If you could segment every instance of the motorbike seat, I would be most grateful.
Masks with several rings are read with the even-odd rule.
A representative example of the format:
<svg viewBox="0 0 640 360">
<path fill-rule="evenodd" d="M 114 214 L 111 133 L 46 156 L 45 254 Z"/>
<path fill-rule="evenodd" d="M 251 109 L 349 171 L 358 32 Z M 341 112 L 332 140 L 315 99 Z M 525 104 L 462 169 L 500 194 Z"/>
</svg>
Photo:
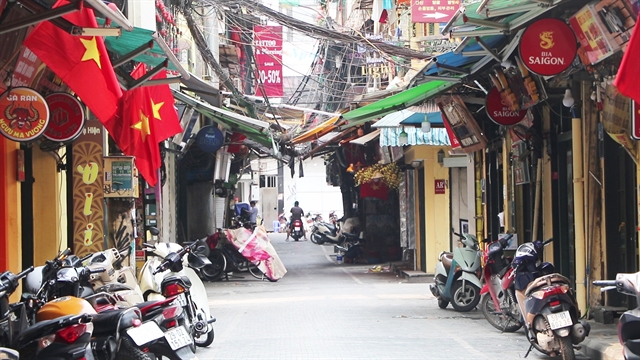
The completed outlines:
<svg viewBox="0 0 640 360">
<path fill-rule="evenodd" d="M 632 354 L 636 355 L 640 354 L 640 339 L 627 339 L 624 345 Z"/>
<path fill-rule="evenodd" d="M 342 233 L 345 237 L 346 238 L 357 239 L 359 238 L 359 234 L 348 233 L 346 232 L 342 232 Z"/>
<path fill-rule="evenodd" d="M 331 232 L 335 232 L 336 230 L 336 226 L 332 224 L 328 223 L 324 223 L 324 227 L 325 225 Z"/>
<path fill-rule="evenodd" d="M 134 290 L 132 287 L 125 284 L 115 283 L 111 284 L 107 284 L 95 289 L 95 293 L 105 292 L 108 293 L 112 293 L 120 291 L 129 291 Z"/>
<path fill-rule="evenodd" d="M 94 325 L 93 335 L 112 335 L 117 331 L 131 327 L 135 319 L 140 319 L 140 311 L 136 307 L 132 308 L 105 311 L 94 315 L 92 321 Z"/>
<path fill-rule="evenodd" d="M 444 252 L 440 254 L 439 259 L 442 263 L 444 267 L 447 272 L 449 271 L 452 265 L 453 261 L 453 254 L 449 252 Z"/>
<path fill-rule="evenodd" d="M 547 285 L 547 278 L 550 278 L 550 282 L 553 284 L 565 284 L 567 285 L 571 283 L 567 277 L 557 273 L 552 274 L 539 277 L 532 281 L 526 288 L 525 293 L 524 291 L 525 296 L 528 296 L 539 288 Z"/>
<path fill-rule="evenodd" d="M 67 316 L 51 320 L 40 321 L 32 326 L 30 326 L 23 331 L 18 334 L 17 343 L 17 348 L 20 348 L 34 340 L 38 339 L 44 336 L 52 333 L 58 330 L 59 328 L 58 324 L 60 320 L 70 318 L 74 315 L 69 315 Z"/>
</svg>

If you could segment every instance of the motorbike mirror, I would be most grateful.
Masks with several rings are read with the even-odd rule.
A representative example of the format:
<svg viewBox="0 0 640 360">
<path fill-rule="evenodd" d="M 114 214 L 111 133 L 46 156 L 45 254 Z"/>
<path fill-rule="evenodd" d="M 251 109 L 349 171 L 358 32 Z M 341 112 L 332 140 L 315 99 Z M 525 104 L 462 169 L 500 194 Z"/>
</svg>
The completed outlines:
<svg viewBox="0 0 640 360">
<path fill-rule="evenodd" d="M 155 245 L 147 243 L 143 243 L 143 247 L 146 247 L 151 249 L 155 249 Z"/>
<path fill-rule="evenodd" d="M 160 234 L 160 232 L 158 228 L 154 227 L 149 227 L 148 229 L 152 235 L 156 236 Z"/>
</svg>

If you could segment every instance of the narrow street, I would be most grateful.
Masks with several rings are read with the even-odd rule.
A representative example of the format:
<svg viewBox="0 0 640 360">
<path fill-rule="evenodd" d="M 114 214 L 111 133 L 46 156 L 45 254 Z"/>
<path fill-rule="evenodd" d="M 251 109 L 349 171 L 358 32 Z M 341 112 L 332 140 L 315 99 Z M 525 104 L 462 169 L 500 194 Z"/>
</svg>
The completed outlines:
<svg viewBox="0 0 640 360">
<path fill-rule="evenodd" d="M 275 283 L 256 280 L 247 273 L 241 274 L 244 278 L 207 284 L 212 314 L 217 318 L 215 342 L 207 349 L 198 349 L 198 359 L 448 359 L 514 359 L 523 358 L 528 347 L 522 331 L 514 334 L 501 334 L 487 323 L 480 311 L 476 310 L 469 313 L 458 313 L 450 309 L 440 310 L 425 283 L 406 283 L 391 273 L 374 273 L 367 271 L 374 266 L 335 264 L 332 247 L 315 245 L 309 241 L 285 242 L 285 234 L 269 234 L 288 271 L 287 276 Z M 533 351 L 528 359 L 551 359 Z M 579 355 L 578 359 L 588 359 Z"/>
</svg>

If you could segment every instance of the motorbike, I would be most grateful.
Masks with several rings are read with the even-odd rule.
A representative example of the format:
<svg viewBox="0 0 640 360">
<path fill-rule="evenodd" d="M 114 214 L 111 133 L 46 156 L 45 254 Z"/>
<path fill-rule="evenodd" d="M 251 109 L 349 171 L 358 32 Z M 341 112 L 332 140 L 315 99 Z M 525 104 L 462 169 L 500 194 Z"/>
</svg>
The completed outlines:
<svg viewBox="0 0 640 360">
<path fill-rule="evenodd" d="M 185 312 L 185 325 L 197 346 L 204 347 L 208 346 L 214 341 L 214 331 L 212 323 L 215 322 L 215 318 L 211 316 L 205 287 L 198 275 L 191 267 L 194 257 L 185 256 L 191 252 L 197 243 L 183 247 L 175 243 L 162 243 L 150 244 L 143 244 L 146 251 L 154 255 L 149 257 L 141 269 L 139 284 L 145 300 L 162 300 L 168 297 L 177 296 L 176 300 L 183 308 Z"/>
<path fill-rule="evenodd" d="M 341 230 L 342 221 L 338 221 L 335 225 L 316 219 L 311 229 L 310 237 L 311 241 L 315 244 L 321 245 L 325 243 L 338 244 L 342 243 L 344 236 Z"/>
<path fill-rule="evenodd" d="M 295 219 L 291 225 L 291 236 L 294 240 L 295 241 L 299 241 L 299 239 L 303 237 L 304 233 L 303 225 L 302 220 L 298 219 Z"/>
<path fill-rule="evenodd" d="M 130 250 L 129 248 L 120 250 L 112 248 L 106 250 L 94 253 L 88 256 L 86 268 L 92 271 L 99 269 L 105 269 L 101 272 L 94 272 L 97 276 L 90 276 L 88 280 L 94 292 L 99 293 L 104 292 L 115 295 L 119 302 L 121 307 L 128 307 L 134 304 L 145 302 L 136 278 L 134 269 L 130 266 L 121 266 Z"/>
<path fill-rule="evenodd" d="M 496 240 L 486 245 L 483 255 L 484 266 L 483 271 L 484 285 L 480 292 L 481 298 L 480 307 L 485 317 L 490 324 L 497 329 L 503 332 L 514 332 L 518 330 L 522 327 L 522 317 L 515 297 L 512 272 L 511 261 L 504 256 L 504 249 L 508 247 L 514 234 L 510 234 L 500 239 Z"/>
<path fill-rule="evenodd" d="M 19 353 L 15 350 L 3 347 L 0 347 L 0 359 L 5 360 L 19 360 Z"/>
<path fill-rule="evenodd" d="M 618 323 L 618 337 L 620 342 L 623 347 L 623 355 L 625 360 L 640 360 L 640 335 L 637 330 L 640 326 L 640 307 L 624 312 L 620 317 Z M 640 305 L 640 272 L 636 273 L 618 273 L 615 280 L 600 280 L 592 282 L 594 285 L 602 287 L 601 292 L 615 289 L 620 293 L 631 296 L 635 296 Z"/>
<path fill-rule="evenodd" d="M 575 360 L 574 346 L 582 342 L 589 335 L 590 325 L 585 321 L 579 320 L 581 316 L 575 297 L 574 291 L 570 286 L 570 280 L 560 274 L 556 273 L 552 264 L 540 261 L 540 255 L 544 246 L 553 240 L 542 241 L 538 240 L 520 245 L 517 250 L 511 265 L 514 270 L 515 277 L 514 281 L 516 298 L 524 319 L 525 333 L 531 345 L 525 355 L 525 358 L 533 348 L 544 354 L 552 356 L 562 356 L 563 360 Z"/>
<path fill-rule="evenodd" d="M 460 234 L 453 232 L 464 246 L 455 248 L 453 252 L 441 252 L 438 257 L 439 261 L 436 266 L 435 271 L 434 284 L 430 285 L 430 289 L 432 293 L 438 300 L 438 305 L 441 309 L 445 309 L 450 302 L 456 311 L 463 312 L 468 312 L 477 306 L 480 301 L 480 290 L 482 286 L 478 274 L 481 264 L 481 253 L 478 242 L 475 236 L 470 234 Z"/>
</svg>

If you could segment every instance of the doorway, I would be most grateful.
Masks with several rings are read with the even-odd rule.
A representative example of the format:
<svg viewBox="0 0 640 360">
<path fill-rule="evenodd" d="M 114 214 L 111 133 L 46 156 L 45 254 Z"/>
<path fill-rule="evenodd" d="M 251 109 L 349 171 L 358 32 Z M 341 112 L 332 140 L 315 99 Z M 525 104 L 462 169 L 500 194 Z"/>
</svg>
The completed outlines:
<svg viewBox="0 0 640 360">
<path fill-rule="evenodd" d="M 425 215 L 426 217 L 425 198 L 425 172 L 424 168 L 421 168 L 417 171 L 418 175 L 418 196 L 419 202 L 418 206 L 419 214 L 419 224 L 418 222 L 420 236 L 419 241 L 420 247 L 420 269 L 423 271 L 428 272 L 426 268 L 426 226 L 426 222 Z"/>
<path fill-rule="evenodd" d="M 552 161 L 553 196 L 554 200 L 553 209 L 553 237 L 554 257 L 553 262 L 557 271 L 571 280 L 571 286 L 575 289 L 575 239 L 574 216 L 573 171 L 572 132 L 566 132 L 557 135 L 557 151 Z"/>
<path fill-rule="evenodd" d="M 606 221 L 607 277 L 613 280 L 617 273 L 632 273 L 637 271 L 638 257 L 637 233 L 636 196 L 635 186 L 636 182 L 636 166 L 624 148 L 609 136 L 605 134 L 604 141 L 605 205 Z M 635 308 L 635 299 L 611 290 L 608 294 L 608 306 L 624 306 L 630 308 Z"/>
</svg>

